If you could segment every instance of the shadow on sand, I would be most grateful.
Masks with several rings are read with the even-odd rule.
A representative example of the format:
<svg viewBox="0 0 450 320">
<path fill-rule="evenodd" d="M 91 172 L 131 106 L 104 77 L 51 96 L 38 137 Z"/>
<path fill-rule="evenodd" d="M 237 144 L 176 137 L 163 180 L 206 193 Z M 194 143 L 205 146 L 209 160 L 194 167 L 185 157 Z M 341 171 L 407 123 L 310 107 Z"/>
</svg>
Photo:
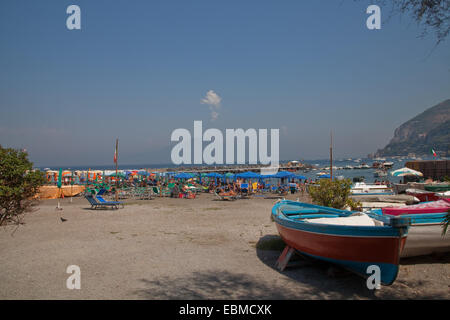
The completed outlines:
<svg viewBox="0 0 450 320">
<path fill-rule="evenodd" d="M 286 269 L 282 273 L 275 268 L 275 264 L 285 245 L 281 238 L 277 235 L 267 235 L 260 238 L 257 244 L 257 255 L 262 262 L 272 269 L 294 280 L 315 288 L 314 292 L 326 292 L 334 299 L 348 299 L 356 297 L 360 298 L 377 299 L 448 299 L 448 296 L 437 294 L 417 293 L 416 289 L 422 287 L 427 282 L 421 279 L 404 281 L 400 275 L 392 286 L 382 286 L 385 290 L 374 291 L 367 289 L 365 278 L 350 272 L 338 266 L 311 258 L 297 255 L 291 261 Z M 399 260 L 401 265 L 444 263 L 450 262 L 450 254 L 443 254 L 439 255 L 435 255 L 403 259 Z"/>
<path fill-rule="evenodd" d="M 279 236 L 268 235 L 260 238 L 257 245 L 256 254 L 260 261 L 270 269 L 261 276 L 227 271 L 225 265 L 223 270 L 212 270 L 192 273 L 188 276 L 172 277 L 164 277 L 156 279 L 141 279 L 144 288 L 133 293 L 145 299 L 271 299 L 275 300 L 294 299 L 447 299 L 447 297 L 436 294 L 417 294 L 416 288 L 423 285 L 424 281 L 397 281 L 394 285 L 375 291 L 367 289 L 365 279 L 347 271 L 329 264 L 312 259 L 298 258 L 294 260 L 291 266 L 280 272 L 275 268 L 275 263 L 284 246 Z"/>
</svg>

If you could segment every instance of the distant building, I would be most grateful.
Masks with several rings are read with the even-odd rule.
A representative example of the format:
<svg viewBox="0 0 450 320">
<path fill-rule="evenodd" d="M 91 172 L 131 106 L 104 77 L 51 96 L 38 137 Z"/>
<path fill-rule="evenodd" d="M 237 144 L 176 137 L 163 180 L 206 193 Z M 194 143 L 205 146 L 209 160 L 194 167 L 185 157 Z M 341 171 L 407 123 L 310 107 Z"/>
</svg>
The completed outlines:
<svg viewBox="0 0 450 320">
<path fill-rule="evenodd" d="M 428 161 L 414 161 L 406 162 L 405 166 L 411 169 L 421 172 L 425 178 L 430 178 L 436 180 L 442 180 L 446 177 L 450 177 L 450 160 L 430 160 Z"/>
</svg>

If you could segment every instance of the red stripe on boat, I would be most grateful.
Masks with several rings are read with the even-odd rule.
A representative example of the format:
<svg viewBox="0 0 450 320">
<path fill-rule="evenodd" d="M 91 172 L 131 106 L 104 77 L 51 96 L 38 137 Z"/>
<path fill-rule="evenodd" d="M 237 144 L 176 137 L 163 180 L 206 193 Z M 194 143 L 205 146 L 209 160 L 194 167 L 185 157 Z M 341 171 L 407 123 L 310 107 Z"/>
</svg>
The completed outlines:
<svg viewBox="0 0 450 320">
<path fill-rule="evenodd" d="M 301 252 L 326 258 L 348 261 L 398 264 L 401 250 L 403 249 L 406 239 L 406 237 L 399 238 L 395 237 L 359 237 L 339 236 L 308 232 L 284 227 L 276 223 L 278 231 L 285 243 Z"/>
</svg>

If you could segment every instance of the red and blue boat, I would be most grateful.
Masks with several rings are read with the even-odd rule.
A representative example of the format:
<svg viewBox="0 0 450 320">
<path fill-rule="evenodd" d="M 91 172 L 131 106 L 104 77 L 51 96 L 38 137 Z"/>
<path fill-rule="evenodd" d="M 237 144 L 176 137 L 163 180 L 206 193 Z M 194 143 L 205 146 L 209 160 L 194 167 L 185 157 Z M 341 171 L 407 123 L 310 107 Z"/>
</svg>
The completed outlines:
<svg viewBox="0 0 450 320">
<path fill-rule="evenodd" d="M 274 205 L 272 209 L 272 216 L 276 224 L 279 234 L 287 246 L 282 255 L 289 249 L 293 249 L 301 254 L 336 264 L 365 277 L 369 276 L 367 267 L 375 265 L 380 268 L 380 283 L 387 285 L 392 284 L 398 275 L 400 254 L 406 241 L 409 227 L 409 220 L 401 217 L 389 217 L 380 215 L 360 213 L 286 200 L 282 200 Z"/>
</svg>

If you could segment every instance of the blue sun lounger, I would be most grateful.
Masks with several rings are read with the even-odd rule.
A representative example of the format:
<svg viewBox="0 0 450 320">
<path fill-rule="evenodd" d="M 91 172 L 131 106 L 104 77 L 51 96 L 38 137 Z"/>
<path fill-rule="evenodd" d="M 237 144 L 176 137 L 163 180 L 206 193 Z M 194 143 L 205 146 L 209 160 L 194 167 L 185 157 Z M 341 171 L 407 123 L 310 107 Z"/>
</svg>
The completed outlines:
<svg viewBox="0 0 450 320">
<path fill-rule="evenodd" d="M 85 197 L 89 202 L 91 205 L 91 209 L 103 208 L 107 208 L 110 207 L 113 209 L 119 209 L 119 205 L 122 205 L 123 207 L 123 202 L 109 201 L 104 200 L 100 195 L 99 197 L 103 200 L 98 199 L 98 197 L 94 198 L 94 196 L 90 195 L 85 195 Z"/>
</svg>

